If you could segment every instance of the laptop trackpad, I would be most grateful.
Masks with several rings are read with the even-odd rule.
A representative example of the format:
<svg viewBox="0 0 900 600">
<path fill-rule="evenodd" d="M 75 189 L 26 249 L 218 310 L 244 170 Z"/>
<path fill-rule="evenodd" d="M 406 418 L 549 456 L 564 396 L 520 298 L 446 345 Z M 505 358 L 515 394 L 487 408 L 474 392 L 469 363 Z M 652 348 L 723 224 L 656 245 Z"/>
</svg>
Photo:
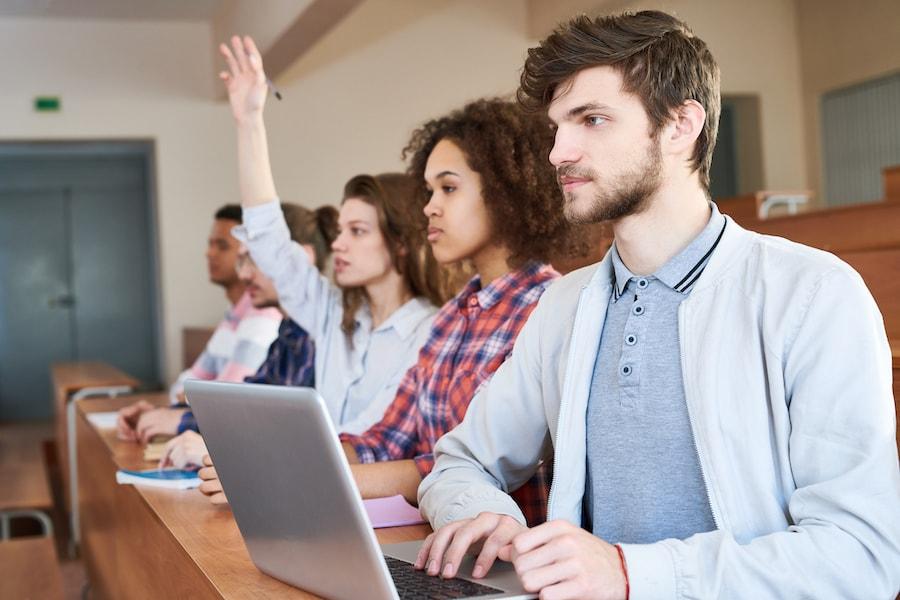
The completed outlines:
<svg viewBox="0 0 900 600">
<path fill-rule="evenodd" d="M 523 589 L 512 564 L 498 559 L 494 564 L 487 576 L 481 579 L 473 579 L 471 575 L 474 565 L 475 557 L 467 554 L 456 576 L 481 584 L 501 589 L 525 598 L 536 598 L 537 595 L 528 593 Z M 410 563 L 414 563 L 419 549 L 422 545 L 422 540 L 408 542 L 380 545 L 384 554 Z"/>
</svg>

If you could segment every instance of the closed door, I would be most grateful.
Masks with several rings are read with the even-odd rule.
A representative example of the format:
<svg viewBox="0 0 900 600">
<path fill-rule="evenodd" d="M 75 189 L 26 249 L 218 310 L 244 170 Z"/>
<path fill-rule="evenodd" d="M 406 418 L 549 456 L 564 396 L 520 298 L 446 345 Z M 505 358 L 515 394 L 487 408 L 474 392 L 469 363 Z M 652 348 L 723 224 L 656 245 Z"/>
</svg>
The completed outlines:
<svg viewBox="0 0 900 600">
<path fill-rule="evenodd" d="M 49 364 L 55 361 L 68 360 L 74 353 L 72 329 L 72 301 L 68 275 L 67 225 L 65 215 L 66 200 L 64 190 L 0 192 L 0 419 L 13 420 L 49 417 Z"/>
<path fill-rule="evenodd" d="M 159 381 L 158 367 L 155 270 L 145 156 L 139 155 L 76 156 L 0 156 L 0 420 L 30 420 L 51 418 L 52 409 L 49 369 L 53 361 L 102 360 L 153 386 Z"/>
</svg>

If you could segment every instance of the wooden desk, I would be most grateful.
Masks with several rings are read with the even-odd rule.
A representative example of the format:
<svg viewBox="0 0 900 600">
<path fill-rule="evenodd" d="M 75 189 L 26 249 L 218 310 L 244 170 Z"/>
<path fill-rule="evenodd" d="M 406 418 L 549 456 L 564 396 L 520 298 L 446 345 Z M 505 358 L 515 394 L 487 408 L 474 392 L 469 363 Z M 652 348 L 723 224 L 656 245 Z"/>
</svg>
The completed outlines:
<svg viewBox="0 0 900 600">
<path fill-rule="evenodd" d="M 85 413 L 115 410 L 139 397 L 133 396 L 126 399 L 98 399 L 77 401 L 77 432 L 83 554 L 96 598 L 188 597 L 192 598 L 309 598 L 313 596 L 270 577 L 257 570 L 251 561 L 230 510 L 212 505 L 196 490 L 179 491 L 117 485 L 113 476 L 117 468 L 141 469 L 154 466 L 143 461 L 141 448 L 136 444 L 118 441 L 113 430 L 97 431 L 85 418 Z M 426 525 L 377 530 L 379 542 L 390 543 L 424 538 L 430 530 Z"/>
<path fill-rule="evenodd" d="M 56 426 L 55 437 L 60 469 L 63 481 L 64 505 L 70 511 L 70 484 L 67 405 L 72 394 L 87 388 L 126 386 L 132 388 L 139 386 L 139 381 L 112 366 L 102 362 L 64 362 L 51 365 L 51 376 L 54 392 L 55 422 Z"/>
<path fill-rule="evenodd" d="M 46 600 L 63 598 L 62 581 L 52 538 L 39 537 L 37 538 L 22 538 L 0 542 L 0 598 L 9 599 L 39 599 Z"/>
</svg>

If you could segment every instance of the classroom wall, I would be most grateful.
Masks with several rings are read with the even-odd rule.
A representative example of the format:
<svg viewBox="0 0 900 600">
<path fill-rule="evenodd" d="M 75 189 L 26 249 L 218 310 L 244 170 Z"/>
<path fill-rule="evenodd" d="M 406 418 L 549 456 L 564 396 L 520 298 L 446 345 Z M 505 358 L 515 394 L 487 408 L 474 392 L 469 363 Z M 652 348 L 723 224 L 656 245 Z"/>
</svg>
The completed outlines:
<svg viewBox="0 0 900 600">
<path fill-rule="evenodd" d="M 204 255 L 208 231 L 214 210 L 223 203 L 238 201 L 232 168 L 235 151 L 229 116 L 224 106 L 211 101 L 212 93 L 209 25 L 204 24 L 99 20 L 93 21 L 10 18 L 0 19 L 0 52 L 7 59 L 0 62 L 0 116 L 0 136 L 4 141 L 53 140 L 154 139 L 156 146 L 156 188 L 162 319 L 163 368 L 170 380 L 180 367 L 180 333 L 182 326 L 215 324 L 227 306 L 222 290 L 208 283 Z M 44 94 L 61 95 L 62 111 L 57 114 L 39 114 L 32 111 L 33 97 Z"/>
<path fill-rule="evenodd" d="M 65 21 L 0 18 L 0 50 L 8 57 L 22 57 L 0 63 L 0 78 L 16 84 L 0 87 L 0 138 L 6 140 L 155 139 L 161 287 L 163 367 L 169 380 L 180 370 L 182 326 L 215 324 L 227 306 L 220 289 L 207 282 L 203 254 L 212 212 L 222 203 L 238 201 L 234 135 L 230 112 L 210 76 L 219 69 L 209 24 L 117 21 Z M 277 81 L 285 101 L 271 101 L 267 117 L 276 180 L 281 197 L 313 206 L 338 202 L 344 182 L 355 174 L 404 168 L 399 154 L 413 127 L 481 95 L 513 92 L 528 43 L 524 0 L 458 1 L 380 0 L 363 4 Z M 30 107 L 34 95 L 61 94 L 63 107 L 61 114 L 35 114 Z"/>
<path fill-rule="evenodd" d="M 808 156 L 808 179 L 816 189 L 823 189 L 824 181 L 821 148 L 820 99 L 824 93 L 897 72 L 900 68 L 900 3 L 896 0 L 867 0 L 863 2 L 848 0 L 796 0 L 798 13 L 804 17 L 798 21 L 799 42 L 802 65 L 802 87 L 805 116 L 805 150 Z"/>
<path fill-rule="evenodd" d="M 524 0 L 428 0 L 371 0 L 361 5 L 276 81 L 285 99 L 281 103 L 270 98 L 266 114 L 273 167 L 279 193 L 283 198 L 312 206 L 339 202 L 344 182 L 357 173 L 404 169 L 400 154 L 412 130 L 429 118 L 437 117 L 469 100 L 488 95 L 513 93 L 529 42 L 525 34 L 526 16 Z"/>
<path fill-rule="evenodd" d="M 706 41 L 720 65 L 723 94 L 757 94 L 760 98 L 760 120 L 762 151 L 762 179 L 767 189 L 805 189 L 808 185 L 799 47 L 797 41 L 797 15 L 793 0 L 653 0 L 557 0 L 551 3 L 540 0 L 529 0 L 529 33 L 536 38 L 544 37 L 561 21 L 581 12 L 593 15 L 614 13 L 629 10 L 657 9 L 671 12 L 688 23 L 694 33 Z"/>
</svg>

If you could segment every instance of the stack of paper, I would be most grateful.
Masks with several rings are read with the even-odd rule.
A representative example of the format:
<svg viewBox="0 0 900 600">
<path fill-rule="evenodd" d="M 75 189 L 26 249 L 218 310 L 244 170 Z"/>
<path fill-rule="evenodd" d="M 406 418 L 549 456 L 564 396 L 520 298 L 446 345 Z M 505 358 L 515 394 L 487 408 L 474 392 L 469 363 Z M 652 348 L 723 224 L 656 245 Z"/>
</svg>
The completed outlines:
<svg viewBox="0 0 900 600">
<path fill-rule="evenodd" d="M 402 495 L 364 500 L 364 505 L 373 528 L 381 528 L 420 524 L 425 522 L 417 509 L 406 502 Z"/>
<path fill-rule="evenodd" d="M 98 429 L 115 429 L 116 427 L 118 413 L 115 410 L 110 412 L 99 412 L 89 413 L 85 416 L 91 424 Z"/>
</svg>

